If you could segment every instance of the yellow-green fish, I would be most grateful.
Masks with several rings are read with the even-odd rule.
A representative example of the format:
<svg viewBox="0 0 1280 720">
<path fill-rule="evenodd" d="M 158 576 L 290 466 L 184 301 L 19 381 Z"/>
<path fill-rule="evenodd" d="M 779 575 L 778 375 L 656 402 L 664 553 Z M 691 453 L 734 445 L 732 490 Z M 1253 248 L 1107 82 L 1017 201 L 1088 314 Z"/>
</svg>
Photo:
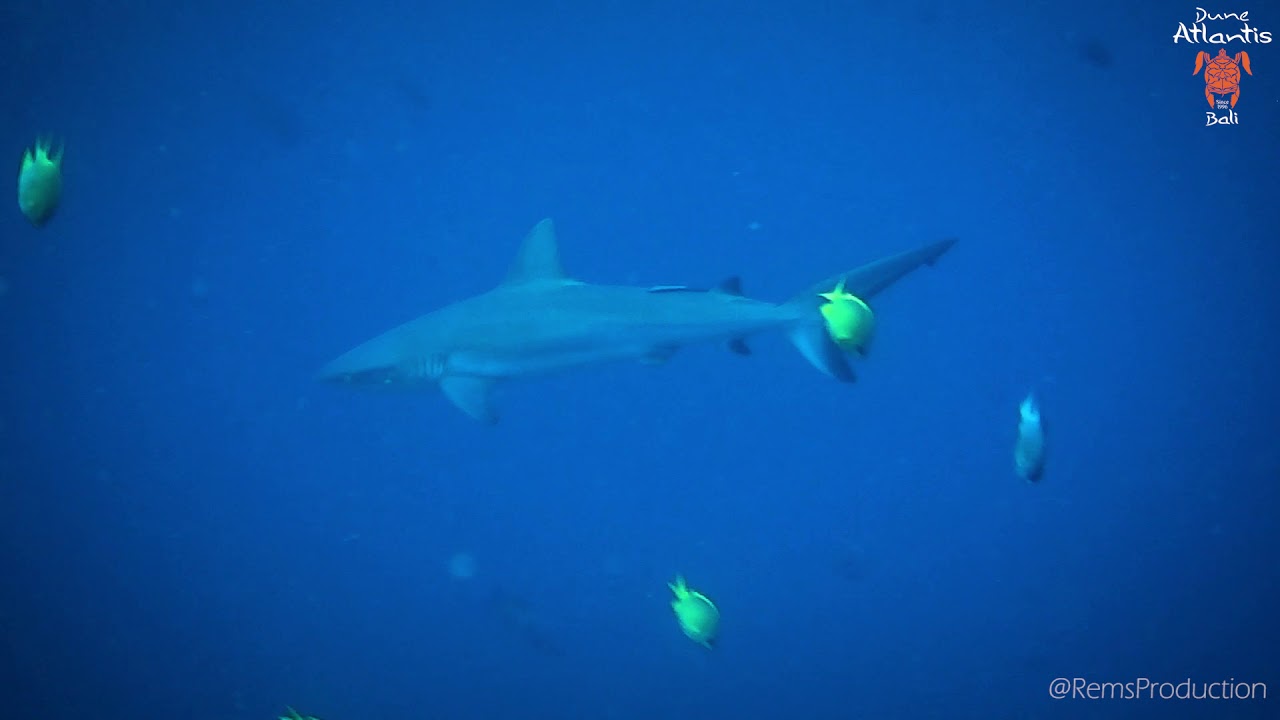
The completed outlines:
<svg viewBox="0 0 1280 720">
<path fill-rule="evenodd" d="M 18 179 L 18 203 L 22 212 L 34 226 L 41 227 L 53 216 L 59 204 L 62 188 L 61 166 L 64 149 L 61 145 L 54 151 L 52 141 L 37 139 L 34 148 L 27 149 L 23 156 Z"/>
<path fill-rule="evenodd" d="M 826 301 L 820 308 L 829 334 L 834 343 L 847 352 L 856 352 L 864 356 L 874 330 L 875 323 L 874 314 L 866 303 L 860 298 L 846 291 L 844 282 L 842 279 L 832 291 L 818 294 Z"/>
<path fill-rule="evenodd" d="M 712 647 L 718 633 L 720 614 L 713 602 L 704 595 L 687 587 L 685 580 L 682 576 L 677 576 L 674 582 L 667 584 L 675 596 L 670 605 L 684 634 L 692 640 L 708 648 Z"/>
</svg>

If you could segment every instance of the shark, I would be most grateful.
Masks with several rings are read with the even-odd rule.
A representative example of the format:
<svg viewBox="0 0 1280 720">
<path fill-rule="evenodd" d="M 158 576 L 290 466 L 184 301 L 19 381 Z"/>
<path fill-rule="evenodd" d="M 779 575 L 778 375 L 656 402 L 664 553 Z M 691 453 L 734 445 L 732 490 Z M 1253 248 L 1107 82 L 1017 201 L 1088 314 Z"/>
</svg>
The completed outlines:
<svg viewBox="0 0 1280 720">
<path fill-rule="evenodd" d="M 856 381 L 851 352 L 840 344 L 820 309 L 836 289 L 858 299 L 860 306 L 920 266 L 931 265 L 954 245 L 956 239 L 947 239 L 876 260 L 823 280 L 782 304 L 745 297 L 736 276 L 711 289 L 669 284 L 649 287 L 604 285 L 584 282 L 565 273 L 552 219 L 543 219 L 527 234 L 505 279 L 493 289 L 413 319 L 355 347 L 323 366 L 316 376 L 321 381 L 356 387 L 406 390 L 438 388 L 448 400 L 473 419 L 492 424 L 499 420 L 491 392 L 497 384 L 605 362 L 629 360 L 661 364 L 680 348 L 694 343 L 723 342 L 735 354 L 750 355 L 747 337 L 770 331 L 783 332 L 811 366 L 844 383 Z"/>
</svg>

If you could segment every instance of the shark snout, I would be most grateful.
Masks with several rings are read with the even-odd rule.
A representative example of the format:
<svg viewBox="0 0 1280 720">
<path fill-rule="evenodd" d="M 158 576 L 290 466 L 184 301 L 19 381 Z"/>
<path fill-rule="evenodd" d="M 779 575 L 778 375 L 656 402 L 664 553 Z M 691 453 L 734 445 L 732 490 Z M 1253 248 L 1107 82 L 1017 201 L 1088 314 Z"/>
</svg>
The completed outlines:
<svg viewBox="0 0 1280 720">
<path fill-rule="evenodd" d="M 399 372 L 400 363 L 394 344 L 383 338 L 377 338 L 347 352 L 324 365 L 315 375 L 318 381 L 338 384 L 380 386 L 394 383 Z"/>
</svg>

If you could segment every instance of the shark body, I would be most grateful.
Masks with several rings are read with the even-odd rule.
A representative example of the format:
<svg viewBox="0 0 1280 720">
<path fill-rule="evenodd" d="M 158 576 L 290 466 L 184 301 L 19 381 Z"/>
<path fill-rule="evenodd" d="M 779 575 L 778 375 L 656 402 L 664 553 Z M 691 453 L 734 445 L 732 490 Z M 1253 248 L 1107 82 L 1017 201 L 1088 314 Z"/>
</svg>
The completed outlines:
<svg viewBox="0 0 1280 720">
<path fill-rule="evenodd" d="M 856 379 L 847 355 L 831 340 L 818 309 L 822 294 L 842 282 L 844 289 L 865 301 L 921 265 L 931 264 L 956 242 L 949 239 L 882 259 L 825 280 L 788 302 L 777 304 L 743 297 L 735 278 L 710 291 L 678 286 L 641 287 L 594 285 L 568 277 L 562 269 L 553 224 L 549 219 L 539 222 L 526 238 L 506 280 L 493 290 L 431 312 L 370 340 L 328 363 L 318 374 L 321 380 L 350 385 L 400 389 L 439 387 L 454 404 L 475 419 L 492 423 L 498 419 L 489 396 L 495 383 L 609 361 L 629 359 L 660 363 L 683 345 L 719 340 L 741 355 L 749 353 L 744 338 L 767 330 L 783 331 L 814 366 L 838 380 L 850 382 Z"/>
</svg>

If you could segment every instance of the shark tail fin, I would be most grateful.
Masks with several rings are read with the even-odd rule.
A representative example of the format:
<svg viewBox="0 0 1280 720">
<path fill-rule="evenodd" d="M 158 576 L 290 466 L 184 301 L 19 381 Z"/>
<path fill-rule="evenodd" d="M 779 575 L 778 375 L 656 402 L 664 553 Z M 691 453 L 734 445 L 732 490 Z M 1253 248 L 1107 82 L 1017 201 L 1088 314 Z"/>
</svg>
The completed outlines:
<svg viewBox="0 0 1280 720">
<path fill-rule="evenodd" d="M 852 382 L 857 379 L 850 361 L 850 351 L 863 352 L 874 326 L 874 316 L 867 301 L 922 265 L 932 265 L 955 244 L 956 239 L 947 239 L 874 261 L 822 281 L 785 303 L 796 310 L 798 321 L 789 329 L 789 339 L 812 365 L 828 375 L 843 382 Z"/>
<path fill-rule="evenodd" d="M 792 343 L 806 360 L 817 369 L 842 382 L 855 382 L 856 376 L 848 356 L 833 340 L 819 313 L 814 312 L 808 317 L 795 325 L 789 330 L 788 336 Z"/>
<path fill-rule="evenodd" d="M 798 320 L 787 331 L 788 338 L 800 353 L 810 364 L 827 375 L 839 381 L 849 383 L 856 381 L 856 374 L 851 363 L 849 349 L 841 346 L 832 317 L 828 314 L 831 308 L 825 308 L 842 290 L 840 285 L 827 288 L 825 294 L 809 290 L 793 298 L 786 304 L 793 309 Z"/>
</svg>

